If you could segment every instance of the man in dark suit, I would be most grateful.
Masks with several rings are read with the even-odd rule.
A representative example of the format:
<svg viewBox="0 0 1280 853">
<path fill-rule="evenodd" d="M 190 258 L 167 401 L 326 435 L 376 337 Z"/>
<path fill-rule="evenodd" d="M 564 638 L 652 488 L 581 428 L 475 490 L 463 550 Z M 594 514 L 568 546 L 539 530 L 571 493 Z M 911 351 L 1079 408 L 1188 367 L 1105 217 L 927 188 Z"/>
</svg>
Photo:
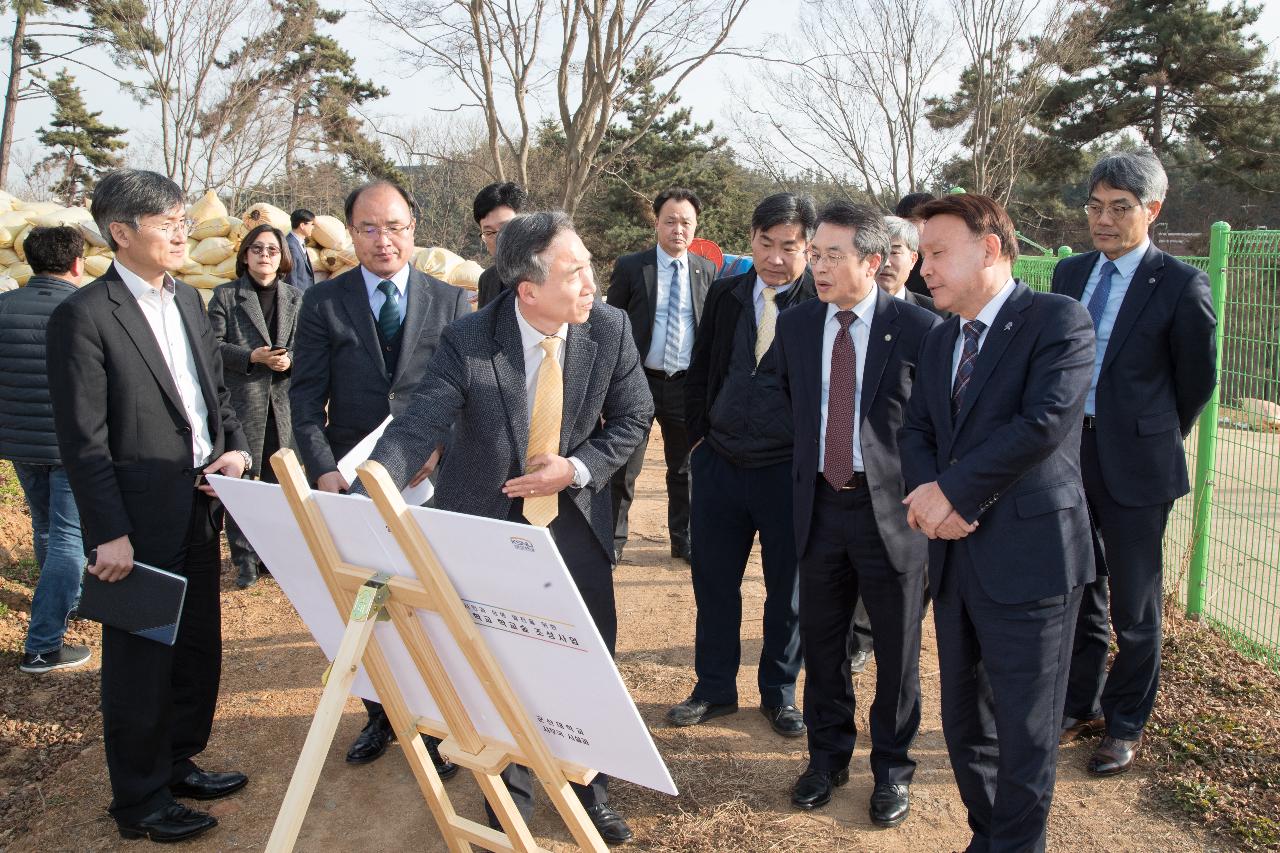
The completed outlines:
<svg viewBox="0 0 1280 853">
<path fill-rule="evenodd" d="M 1216 382 L 1215 318 L 1207 275 L 1156 248 L 1147 237 L 1149 226 L 1159 216 L 1168 180 L 1158 159 L 1146 152 L 1122 152 L 1104 157 L 1093 169 L 1086 212 L 1096 251 L 1064 259 L 1056 266 L 1051 289 L 1087 305 L 1096 330 L 1098 343 L 1086 405 L 1080 452 L 1086 493 L 1107 571 L 1086 589 L 1081 607 L 1065 704 L 1062 743 L 1095 733 L 1106 733 L 1087 764 L 1090 772 L 1104 777 L 1130 769 L 1155 701 L 1160 665 L 1163 580 L 1163 533 L 1173 501 L 1190 491 L 1183 442 L 1212 393 Z M 1118 650 L 1108 675 L 1106 667 L 1109 649 L 1108 599 Z"/>
<path fill-rule="evenodd" d="M 315 284 L 314 272 L 306 246 L 306 242 L 311 236 L 315 227 L 315 215 L 310 210 L 299 208 L 291 214 L 291 231 L 286 239 L 291 260 L 291 268 L 288 274 L 288 281 L 300 291 L 304 292 Z"/>
<path fill-rule="evenodd" d="M 253 465 L 222 378 L 222 360 L 198 293 L 171 275 L 184 264 L 187 226 L 181 189 L 165 177 L 151 172 L 117 170 L 102 177 L 93 194 L 93 216 L 116 256 L 105 275 L 69 296 L 52 314 L 47 332 L 49 380 L 60 453 L 79 510 L 90 573 L 105 582 L 118 582 L 132 571 L 135 559 L 183 575 L 188 581 L 176 642 L 170 646 L 108 626 L 103 627 L 101 684 L 105 750 L 113 797 L 110 812 L 124 837 L 176 842 L 215 827 L 215 818 L 175 802 L 174 796 L 208 800 L 232 793 L 248 783 L 243 773 L 207 773 L 194 763 L 210 737 L 220 679 L 221 641 L 219 588 L 221 508 L 202 476 L 211 472 L 237 478 Z"/>
<path fill-rule="evenodd" d="M 485 309 L 447 328 L 410 408 L 392 423 L 370 457 L 383 464 L 398 486 L 403 486 L 442 442 L 452 436 L 438 475 L 435 506 L 445 510 L 547 526 L 610 653 L 614 650 L 617 627 L 612 577 L 613 531 L 608 484 L 612 475 L 638 444 L 652 417 L 653 405 L 625 314 L 596 300 L 590 257 L 565 213 L 521 214 L 506 224 L 495 261 L 504 281 L 516 283 Z M 607 802 L 607 777 L 600 773 L 589 786 L 573 786 L 604 840 L 615 843 L 631 839 L 631 830 Z M 503 775 L 522 814 L 528 821 L 533 811 L 532 777 L 526 768 L 510 765 Z"/>
<path fill-rule="evenodd" d="M 690 560 L 689 505 L 689 441 L 686 429 L 685 376 L 691 362 L 695 332 L 701 320 L 703 305 L 715 274 L 715 264 L 688 251 L 695 234 L 701 202 L 693 191 L 676 187 L 660 193 L 653 202 L 657 240 L 656 247 L 619 258 L 613 267 L 606 302 L 627 312 L 655 404 L 655 416 L 661 428 L 667 473 L 668 521 L 672 557 Z M 628 538 L 628 518 L 636 481 L 643 466 L 648 440 L 648 430 L 624 468 L 618 471 L 612 484 L 615 552 L 619 561 Z"/>
<path fill-rule="evenodd" d="M 496 242 L 503 227 L 521 210 L 528 200 L 528 194 L 520 184 L 513 182 L 496 182 L 486 186 L 478 193 L 473 202 L 473 217 L 479 228 L 482 241 L 491 257 L 496 257 Z M 483 308 L 499 296 L 503 288 L 495 265 L 484 271 L 478 280 L 476 307 Z"/>
<path fill-rule="evenodd" d="M 386 181 L 375 181 L 355 189 L 346 199 L 345 214 L 360 267 L 312 287 L 304 296 L 296 333 L 290 395 L 295 445 L 310 478 L 322 491 L 341 492 L 350 486 L 337 469 L 337 461 L 388 417 L 403 414 L 446 325 L 469 310 L 466 292 L 423 274 L 411 266 L 417 207 L 402 187 Z M 367 763 L 381 756 L 395 735 L 380 704 L 366 701 L 370 720 L 347 753 L 349 763 Z M 445 778 L 457 772 L 455 766 L 439 757 L 436 738 L 425 737 L 434 762 Z M 415 484 L 428 477 L 435 461 L 434 457 L 414 476 Z"/>
<path fill-rule="evenodd" d="M 895 215 L 910 222 L 918 228 L 922 225 L 923 220 L 919 217 L 917 210 L 935 198 L 932 194 L 924 192 L 906 194 L 895 207 Z M 905 285 L 909 291 L 918 295 L 929 296 L 929 290 L 924 279 L 921 274 L 921 267 L 923 259 L 918 257 L 905 281 Z"/>
<path fill-rule="evenodd" d="M 958 314 L 927 334 L 900 441 L 909 523 L 930 537 L 928 560 L 939 654 L 943 729 L 953 770 L 974 836 L 968 850 L 995 853 L 1043 851 L 1055 776 L 1057 738 L 1074 626 L 1083 586 L 1094 579 L 1095 565 L 1079 463 L 1080 432 L 1093 355 L 1093 336 L 1088 314 L 1074 299 L 1034 292 L 1010 276 L 1017 246 L 1013 224 L 998 202 L 983 196 L 956 193 L 923 206 L 923 273 L 938 307 Z"/>
<path fill-rule="evenodd" d="M 800 623 L 806 676 L 804 708 L 810 763 L 792 789 L 792 803 L 807 810 L 827 804 L 834 788 L 847 782 L 856 733 L 848 637 L 855 601 L 865 601 L 878 656 L 875 698 L 870 711 L 872 788 L 870 818 L 877 826 L 898 826 L 909 814 L 909 789 L 916 762 L 907 754 L 920 722 L 919 653 L 927 539 L 907 525 L 898 438 L 925 334 L 939 321 L 932 313 L 893 298 L 876 285 L 876 275 L 891 243 L 883 217 L 868 207 L 833 201 L 819 214 L 817 231 L 808 251 L 819 299 L 780 316 L 778 343 L 779 374 L 793 413 L 795 435 L 793 520 L 800 576 Z"/>
<path fill-rule="evenodd" d="M 667 711 L 667 721 L 678 726 L 694 725 L 738 710 L 737 677 L 741 655 L 742 579 L 757 533 L 760 537 L 766 594 L 763 618 L 763 642 L 757 673 L 761 709 L 778 735 L 800 737 L 806 729 L 795 703 L 795 685 L 801 664 L 797 609 L 796 555 L 790 519 L 790 485 L 793 432 L 789 405 L 779 385 L 774 344 L 777 317 L 786 310 L 814 297 L 814 283 L 806 268 L 804 252 L 814 227 L 815 213 L 811 200 L 785 192 L 766 197 L 754 210 L 751 225 L 753 270 L 715 283 L 707 298 L 684 390 L 688 436 L 695 449 L 689 462 L 693 476 L 691 531 L 694 544 L 691 566 L 697 611 L 695 642 L 696 683 L 690 696 Z"/>
</svg>

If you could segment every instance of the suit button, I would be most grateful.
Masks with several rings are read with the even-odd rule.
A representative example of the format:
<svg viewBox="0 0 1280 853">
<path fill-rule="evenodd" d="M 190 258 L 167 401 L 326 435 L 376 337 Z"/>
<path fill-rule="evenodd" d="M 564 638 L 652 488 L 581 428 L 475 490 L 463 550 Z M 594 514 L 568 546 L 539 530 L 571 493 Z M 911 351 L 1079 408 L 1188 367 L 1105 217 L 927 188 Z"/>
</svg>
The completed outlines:
<svg viewBox="0 0 1280 853">
<path fill-rule="evenodd" d="M 184 426 L 178 428 L 175 430 L 177 434 L 182 435 L 189 434 L 191 431 L 189 427 Z"/>
<path fill-rule="evenodd" d="M 395 396 L 395 392 L 391 392 L 390 394 L 389 392 L 388 399 L 390 400 L 394 400 Z"/>
<path fill-rule="evenodd" d="M 950 459 L 950 465 L 954 465 L 958 464 L 958 460 L 954 457 Z"/>
</svg>

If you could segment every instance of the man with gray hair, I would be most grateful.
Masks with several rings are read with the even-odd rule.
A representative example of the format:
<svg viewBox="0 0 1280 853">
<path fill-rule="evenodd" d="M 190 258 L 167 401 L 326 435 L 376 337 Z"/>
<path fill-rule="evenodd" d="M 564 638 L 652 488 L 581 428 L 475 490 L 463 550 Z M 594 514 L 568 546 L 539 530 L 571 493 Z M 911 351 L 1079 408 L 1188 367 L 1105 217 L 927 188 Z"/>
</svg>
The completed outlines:
<svg viewBox="0 0 1280 853">
<path fill-rule="evenodd" d="M 1212 393 L 1216 380 L 1215 318 L 1207 275 L 1158 249 L 1148 238 L 1148 228 L 1160 214 L 1168 182 L 1158 158 L 1146 151 L 1113 153 L 1100 160 L 1092 171 L 1085 211 L 1095 251 L 1063 259 L 1055 269 L 1051 289 L 1086 304 L 1097 334 L 1096 355 L 1085 409 L 1080 454 L 1085 490 L 1104 567 L 1085 589 L 1077 624 L 1060 741 L 1065 744 L 1089 735 L 1105 735 L 1088 762 L 1089 772 L 1103 777 L 1125 772 L 1132 766 L 1155 701 L 1161 651 L 1163 534 L 1173 501 L 1190 491 L 1183 442 Z M 1106 669 L 1109 646 L 1108 599 L 1118 650 L 1109 674 Z"/>
<path fill-rule="evenodd" d="M 122 168 L 104 175 L 93 193 L 93 217 L 116 257 L 105 275 L 68 296 L 52 313 L 46 336 L 49 382 L 61 458 L 80 514 L 85 548 L 90 550 L 89 574 L 110 584 L 128 577 L 136 560 L 182 575 L 188 580 L 176 639 L 172 647 L 104 624 L 102 635 L 101 698 L 106 758 L 113 796 L 110 812 L 123 836 L 167 843 L 195 836 L 217 825 L 215 817 L 179 804 L 174 797 L 208 800 L 230 795 L 248 783 L 244 773 L 207 773 L 193 762 L 209 741 L 218 693 L 222 658 L 219 590 L 221 509 L 203 475 L 214 473 L 237 478 L 254 464 L 225 386 L 219 349 L 197 291 L 172 276 L 186 260 L 187 221 L 180 187 L 157 173 Z"/>
<path fill-rule="evenodd" d="M 505 224 L 497 243 L 496 264 L 501 280 L 510 285 L 482 311 L 460 318 L 446 329 L 407 410 L 393 421 L 370 457 L 384 465 L 399 488 L 405 486 L 446 437 L 451 443 L 439 466 L 434 505 L 439 509 L 548 527 L 601 636 L 612 654 L 617 630 L 612 574 L 614 558 L 610 479 L 641 441 L 653 415 L 653 403 L 626 313 L 597 300 L 590 255 L 564 212 L 520 214 Z M 573 786 L 593 822 L 606 842 L 619 843 L 632 838 L 628 825 L 608 804 L 606 775 L 600 774 L 587 786 Z M 502 774 L 526 822 L 533 812 L 533 782 L 528 769 L 512 765 Z M 490 825 L 499 826 L 491 810 Z"/>
<path fill-rule="evenodd" d="M 950 314 L 937 310 L 930 296 L 912 291 L 907 285 L 919 258 L 919 230 L 913 222 L 897 216 L 885 216 L 884 220 L 890 239 L 890 249 L 881 266 L 876 278 L 877 284 L 890 295 L 935 313 L 945 320 Z"/>
</svg>

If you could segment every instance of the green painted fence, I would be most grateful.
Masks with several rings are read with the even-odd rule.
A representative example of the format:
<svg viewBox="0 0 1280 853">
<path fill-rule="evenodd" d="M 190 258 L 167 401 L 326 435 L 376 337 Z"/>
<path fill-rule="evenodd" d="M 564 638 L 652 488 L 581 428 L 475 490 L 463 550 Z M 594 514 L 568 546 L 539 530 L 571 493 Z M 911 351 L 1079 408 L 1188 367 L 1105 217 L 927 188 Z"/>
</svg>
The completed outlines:
<svg viewBox="0 0 1280 853">
<path fill-rule="evenodd" d="M 1274 418 L 1280 403 L 1280 231 L 1232 232 L 1226 223 L 1216 223 L 1211 232 L 1210 257 L 1187 257 L 1182 259 L 1208 273 L 1218 318 L 1219 382 L 1214 395 L 1187 442 L 1188 465 L 1193 472 L 1193 491 L 1174 505 L 1165 539 L 1165 584 L 1193 618 L 1203 618 L 1230 638 L 1239 648 L 1280 670 L 1280 430 Z M 1014 274 L 1036 289 L 1048 290 L 1058 257 L 1019 257 Z"/>
</svg>

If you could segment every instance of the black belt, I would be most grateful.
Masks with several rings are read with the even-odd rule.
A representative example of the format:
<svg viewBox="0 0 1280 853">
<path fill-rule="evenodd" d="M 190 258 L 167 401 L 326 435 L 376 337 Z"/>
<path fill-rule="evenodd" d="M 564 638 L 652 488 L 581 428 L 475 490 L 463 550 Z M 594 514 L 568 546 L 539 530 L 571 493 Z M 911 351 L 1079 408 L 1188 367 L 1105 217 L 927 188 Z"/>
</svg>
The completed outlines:
<svg viewBox="0 0 1280 853">
<path fill-rule="evenodd" d="M 841 492 L 867 488 L 868 483 L 865 472 L 859 472 L 855 471 L 847 482 L 842 486 L 838 488 L 832 487 L 829 481 L 820 473 L 818 478 L 820 485 L 824 485 L 831 490 Z"/>
<path fill-rule="evenodd" d="M 1088 430 L 1096 430 L 1097 418 L 1094 416 L 1089 416 L 1085 415 L 1083 419 L 1083 429 Z"/>
<path fill-rule="evenodd" d="M 649 377 L 656 379 L 669 381 L 683 378 L 686 374 L 688 370 L 683 370 L 669 374 L 664 371 L 650 368 L 644 367 L 644 373 Z"/>
</svg>

